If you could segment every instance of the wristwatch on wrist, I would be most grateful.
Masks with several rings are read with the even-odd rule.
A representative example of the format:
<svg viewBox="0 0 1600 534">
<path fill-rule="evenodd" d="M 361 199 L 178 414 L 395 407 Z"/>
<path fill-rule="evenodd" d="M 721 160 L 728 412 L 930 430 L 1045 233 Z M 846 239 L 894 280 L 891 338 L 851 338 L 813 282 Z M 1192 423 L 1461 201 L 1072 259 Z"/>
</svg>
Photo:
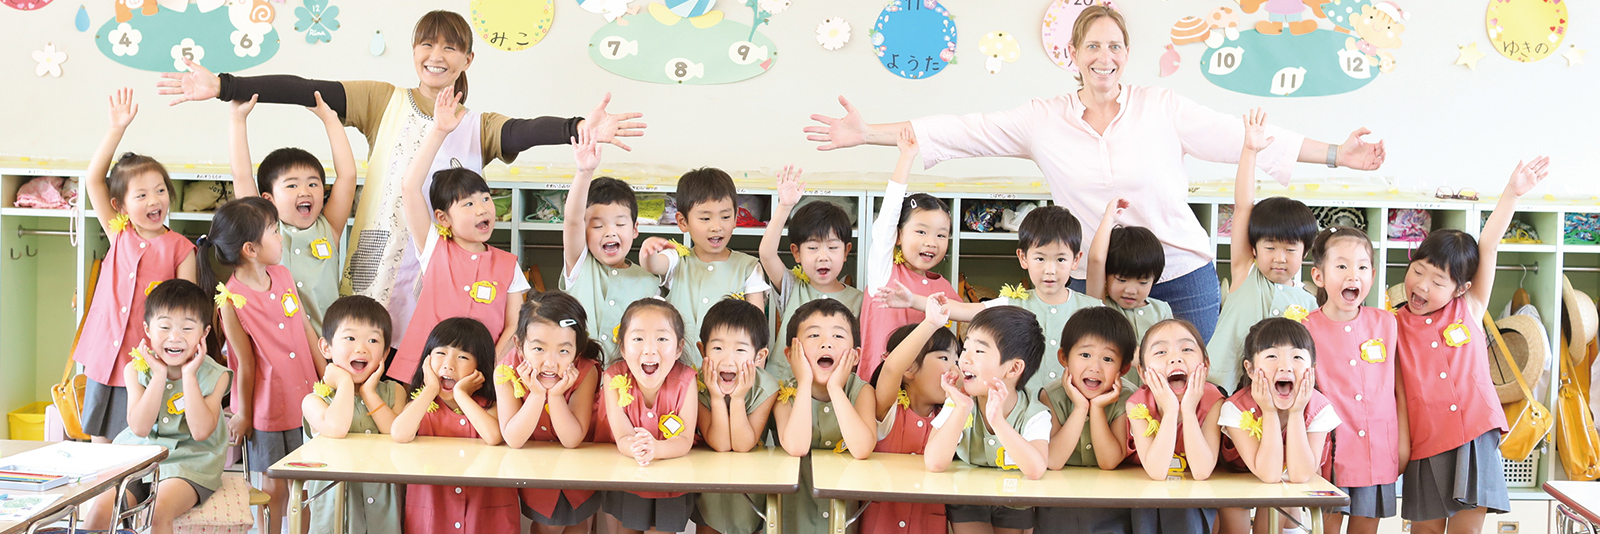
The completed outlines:
<svg viewBox="0 0 1600 534">
<path fill-rule="evenodd" d="M 1326 165 L 1330 168 L 1337 168 L 1337 153 L 1341 145 L 1333 144 L 1328 145 L 1328 150 L 1326 158 Z"/>
</svg>

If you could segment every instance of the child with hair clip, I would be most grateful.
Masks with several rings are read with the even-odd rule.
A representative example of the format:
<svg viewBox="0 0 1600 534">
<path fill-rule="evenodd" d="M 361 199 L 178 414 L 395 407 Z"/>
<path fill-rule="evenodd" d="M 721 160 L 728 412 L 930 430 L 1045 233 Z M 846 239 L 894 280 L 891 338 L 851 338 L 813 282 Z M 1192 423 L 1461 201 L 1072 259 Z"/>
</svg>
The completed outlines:
<svg viewBox="0 0 1600 534">
<path fill-rule="evenodd" d="M 859 316 L 864 295 L 861 290 L 845 285 L 839 278 L 852 247 L 852 222 L 844 209 L 831 202 L 816 200 L 796 209 L 805 189 L 805 183 L 799 181 L 800 169 L 787 165 L 777 176 L 778 196 L 772 219 L 762 237 L 759 252 L 762 266 L 768 277 L 778 285 L 773 307 L 772 333 L 783 332 L 789 319 L 800 306 L 812 300 L 827 298 L 841 301 Z M 786 358 L 768 359 L 769 369 L 780 382 L 787 382 L 793 375 Z M 784 221 L 788 222 L 789 249 L 796 265 L 790 270 L 779 255 L 779 246 L 785 227 Z"/>
<path fill-rule="evenodd" d="M 1222 405 L 1218 421 L 1233 445 L 1222 452 L 1226 460 L 1246 468 L 1265 483 L 1304 483 L 1320 473 L 1329 456 L 1329 433 L 1342 423 L 1326 397 L 1316 390 L 1315 362 L 1317 351 L 1309 331 L 1299 323 L 1285 318 L 1270 318 L 1253 325 L 1245 340 L 1241 380 L 1236 392 Z M 1249 511 L 1241 508 L 1227 508 L 1220 511 L 1223 532 L 1242 531 L 1249 520 Z M 1277 513 L 1272 508 L 1257 508 L 1254 521 L 1254 532 L 1268 534 L 1268 514 Z M 1291 519 L 1299 520 L 1298 509 L 1286 513 Z M 1287 528 L 1288 533 L 1299 529 Z"/>
<path fill-rule="evenodd" d="M 206 338 L 210 335 L 212 311 L 205 292 L 188 280 L 174 279 L 159 283 L 151 292 L 142 315 L 147 336 L 122 371 L 128 392 L 127 427 L 116 437 L 114 443 L 128 445 L 157 445 L 167 449 L 167 456 L 159 463 L 158 489 L 144 485 L 129 492 L 155 493 L 150 532 L 162 534 L 173 532 L 173 520 L 208 500 L 221 486 L 226 443 L 221 404 L 231 385 L 232 372 L 208 356 Z M 86 528 L 100 530 L 110 527 L 116 498 L 143 500 L 109 490 L 95 497 L 86 513 Z"/>
<path fill-rule="evenodd" d="M 684 339 L 684 361 L 695 369 L 701 366 L 702 356 L 698 349 L 700 322 L 711 306 L 728 296 L 735 296 L 764 309 L 768 289 L 758 258 L 730 248 L 736 224 L 737 189 L 731 177 L 720 169 L 705 167 L 689 171 L 679 178 L 674 196 L 677 224 L 680 230 L 689 234 L 693 248 L 659 237 L 648 238 L 641 246 L 639 257 L 648 270 L 662 278 L 662 285 L 668 289 L 666 299 L 682 315 L 689 338 Z"/>
<path fill-rule="evenodd" d="M 1085 293 L 1122 314 L 1133 325 L 1136 347 L 1152 325 L 1174 317 L 1170 305 L 1163 301 L 1148 296 L 1165 268 L 1165 254 L 1160 241 L 1148 228 L 1137 226 L 1122 226 L 1117 222 L 1125 210 L 1132 205 L 1126 200 L 1119 198 L 1108 203 L 1104 215 L 1090 244 L 1087 261 Z M 1135 385 L 1140 385 L 1138 372 L 1130 371 L 1125 377 Z"/>
<path fill-rule="evenodd" d="M 1099 300 L 1069 288 L 1070 276 L 1083 256 L 1081 252 L 1082 239 L 1080 222 L 1064 207 L 1052 204 L 1029 211 L 1020 224 L 1016 253 L 1020 266 L 1027 271 L 1033 290 L 1008 285 L 1001 288 L 999 297 L 980 303 L 950 303 L 951 317 L 957 321 L 970 321 L 975 314 L 987 308 L 1008 305 L 1021 307 L 1034 314 L 1046 336 L 1046 351 L 1056 351 L 1064 347 L 1058 337 L 1068 319 L 1079 310 L 1103 305 Z M 1039 369 L 1024 387 L 1025 394 L 1033 398 L 1048 384 L 1061 380 L 1064 370 L 1057 358 L 1043 358 Z M 874 299 L 893 307 L 918 307 L 924 303 L 912 297 L 909 288 L 902 282 L 896 280 L 894 288 L 886 288 L 878 293 L 881 299 Z"/>
<path fill-rule="evenodd" d="M 943 406 L 946 395 L 942 385 L 942 376 L 954 367 L 954 361 L 961 352 L 960 342 L 948 327 L 950 302 L 939 292 L 926 298 L 924 320 L 920 323 L 902 326 L 890 334 L 888 341 L 889 355 L 874 373 L 872 382 L 862 388 L 863 396 L 874 397 L 878 441 L 874 452 L 906 454 L 923 454 L 932 428 L 932 422 Z M 874 502 L 861 516 L 862 532 L 926 532 L 943 529 L 947 523 L 944 505 L 935 503 Z"/>
<path fill-rule="evenodd" d="M 440 322 L 428 335 L 423 358 L 411 381 L 413 394 L 391 426 L 392 436 L 396 443 L 411 443 L 417 436 L 476 438 L 491 447 L 502 443 L 496 412 L 496 393 L 493 387 L 485 387 L 495 365 L 493 360 L 494 342 L 482 322 L 466 317 L 453 317 Z M 511 488 L 461 487 L 408 484 L 406 490 L 405 531 L 415 534 L 442 532 L 517 532 L 520 526 L 517 489 Z"/>
<path fill-rule="evenodd" d="M 862 395 L 865 384 L 853 371 L 859 359 L 860 324 L 844 303 L 830 299 L 818 299 L 801 305 L 790 319 L 785 335 L 788 342 L 785 353 L 796 376 L 779 390 L 779 402 L 773 409 L 780 446 L 793 457 L 804 457 L 816 450 L 837 454 L 847 452 L 857 460 L 869 457 L 878 441 L 871 424 L 876 407 L 872 395 Z M 799 492 L 783 495 L 784 532 L 819 534 L 829 532 L 828 501 L 816 499 L 811 492 L 812 484 L 809 476 L 802 476 Z M 857 503 L 850 502 L 846 505 L 853 512 Z"/>
<path fill-rule="evenodd" d="M 173 185 L 164 167 L 152 158 L 125 152 L 112 167 L 113 154 L 139 109 L 132 101 L 132 89 L 122 88 L 110 96 L 110 129 L 92 157 L 84 182 L 87 197 L 110 244 L 96 284 L 96 295 L 85 316 L 81 331 L 93 334 L 81 337 L 73 350 L 72 359 L 81 365 L 87 379 L 81 416 L 82 429 L 96 443 L 108 443 L 127 427 L 128 394 L 123 377 L 133 349 L 147 337 L 141 320 L 150 288 L 172 277 L 192 281 L 196 279 L 194 245 L 181 235 L 163 226 L 171 207 Z"/>
<path fill-rule="evenodd" d="M 661 280 L 641 265 L 626 260 L 638 235 L 638 206 L 634 192 L 625 182 L 611 177 L 591 178 L 601 159 L 601 151 L 590 129 L 581 129 L 578 138 L 572 139 L 576 170 L 565 204 L 563 228 L 563 265 L 561 288 L 578 300 L 587 312 L 586 332 L 599 341 L 603 349 L 603 365 L 608 365 L 620 359 L 617 328 L 623 311 L 634 301 L 659 295 Z"/>
<path fill-rule="evenodd" d="M 261 474 L 262 490 L 271 497 L 266 528 L 277 533 L 288 499 L 288 483 L 265 475 L 268 468 L 304 443 L 301 400 L 314 392 L 313 385 L 324 372 L 325 361 L 290 272 L 280 264 L 282 253 L 276 207 L 263 197 L 244 197 L 225 204 L 214 213 L 209 233 L 196 240 L 204 260 L 199 271 L 200 287 L 213 290 L 229 352 L 229 367 L 236 371 L 233 399 L 234 417 L 227 423 L 232 441 L 246 443 L 251 471 Z M 214 268 L 218 265 L 233 269 L 227 283 L 219 283 Z"/>
<path fill-rule="evenodd" d="M 325 313 L 319 346 L 328 359 L 322 379 L 301 402 L 307 440 L 317 435 L 338 440 L 350 434 L 388 434 L 406 394 L 404 384 L 383 379 L 383 363 L 389 349 L 389 337 L 392 331 L 389 314 L 385 307 L 369 297 L 354 295 L 334 300 Z M 397 533 L 401 527 L 401 509 L 399 495 L 394 484 L 378 483 L 351 483 L 346 486 L 345 523 L 351 533 Z M 311 532 L 334 532 L 340 520 L 331 504 L 311 507 Z M 306 486 L 311 495 L 319 494 L 333 483 L 311 480 Z"/>
<path fill-rule="evenodd" d="M 778 381 L 764 369 L 768 355 L 768 322 L 759 308 L 743 300 L 727 298 L 712 306 L 701 323 L 700 349 L 704 357 L 699 386 L 698 430 L 706 445 L 718 452 L 749 452 L 756 447 L 777 401 Z M 763 520 L 749 504 L 759 496 L 729 493 L 705 493 L 699 495 L 694 521 L 702 533 L 748 534 L 762 529 Z"/>
<path fill-rule="evenodd" d="M 634 459 L 641 466 L 648 466 L 652 461 L 683 457 L 693 445 L 698 413 L 695 369 L 680 360 L 684 341 L 684 320 L 675 307 L 660 299 L 648 298 L 631 303 L 620 322 L 622 360 L 605 369 L 602 416 L 597 425 L 595 443 L 614 443 L 619 453 Z M 601 494 L 602 507 L 609 518 L 608 532 L 678 532 L 684 529 L 694 511 L 695 494 L 681 493 L 608 491 Z"/>
<path fill-rule="evenodd" d="M 1395 353 L 1398 334 L 1396 316 L 1386 310 L 1362 306 L 1371 290 L 1376 266 L 1372 243 L 1365 232 L 1337 225 L 1319 233 L 1311 249 L 1312 278 L 1322 305 L 1302 321 L 1322 357 L 1320 364 L 1315 366 L 1318 390 L 1325 395 L 1343 423 L 1332 431 L 1332 461 L 1324 465 L 1323 476 L 1350 496 L 1350 505 L 1328 510 L 1328 532 L 1340 532 L 1347 515 L 1350 534 L 1375 534 L 1381 518 L 1397 515 L 1396 482 L 1408 455 L 1409 441 L 1403 392 L 1397 387 Z"/>
<path fill-rule="evenodd" d="M 498 419 L 506 444 L 512 448 L 523 448 L 529 441 L 558 442 L 565 448 L 574 448 L 582 444 L 590 432 L 599 380 L 600 345 L 588 337 L 586 312 L 577 299 L 559 290 L 533 294 L 523 304 L 515 332 L 516 348 L 494 371 L 494 386 L 498 403 Z M 546 534 L 589 532 L 589 521 L 601 505 L 592 490 L 520 489 L 523 514 L 534 522 L 533 532 Z"/>
<path fill-rule="evenodd" d="M 1137 346 L 1133 327 L 1115 307 L 1099 306 L 1078 311 L 1066 322 L 1060 334 L 1062 347 L 1054 355 L 1066 371 L 1061 379 L 1049 383 L 1038 395 L 1040 402 L 1049 408 L 1053 416 L 1048 461 L 1050 470 L 1061 470 L 1064 466 L 1093 467 L 1105 470 L 1115 470 L 1127 457 L 1128 424 L 1124 406 L 1136 388 L 1119 378 L 1127 374 Z M 1067 508 L 1037 508 L 1037 533 L 1130 532 L 1131 518 L 1129 509 Z"/>
<path fill-rule="evenodd" d="M 1547 175 L 1548 158 L 1541 157 L 1517 166 L 1481 232 L 1481 242 L 1459 230 L 1438 230 L 1428 236 L 1413 252 L 1404 280 L 1407 301 L 1396 312 L 1399 336 L 1396 353 L 1400 386 L 1408 414 L 1410 448 L 1403 479 L 1401 517 L 1412 522 L 1414 533 L 1481 532 L 1486 512 L 1505 513 L 1510 507 L 1499 446 L 1502 433 L 1510 431 L 1489 373 L 1486 339 L 1480 324 L 1489 304 L 1496 270 L 1499 240 L 1510 224 L 1518 199 L 1539 184 Z"/>
<path fill-rule="evenodd" d="M 911 128 L 906 127 L 899 134 L 897 142 L 900 152 L 891 180 L 887 185 L 878 216 L 873 222 L 871 245 L 865 263 L 867 270 L 867 293 L 872 294 L 875 302 L 861 307 L 862 357 L 858 372 L 861 379 L 869 378 L 887 353 L 885 343 L 888 333 L 901 326 L 921 322 L 925 313 L 912 308 L 890 308 L 890 296 L 904 285 L 905 302 L 914 303 L 933 293 L 941 293 L 960 302 L 959 295 L 948 279 L 931 270 L 942 263 L 948 250 L 952 221 L 948 206 L 942 201 L 926 193 L 906 194 L 908 176 L 918 153 L 917 141 Z"/>
<path fill-rule="evenodd" d="M 494 353 L 481 355 L 492 363 L 512 349 L 514 337 L 502 333 L 516 327 L 524 293 L 531 288 L 514 255 L 487 244 L 495 229 L 495 209 L 489 187 L 480 174 L 460 167 L 433 172 L 431 187 L 423 187 L 430 165 L 446 137 L 461 123 L 458 95 L 447 87 L 436 97 L 434 121 L 404 176 L 403 216 L 422 267 L 417 304 L 387 375 L 399 381 L 415 375 L 429 330 L 447 317 L 469 317 L 483 323 L 495 343 Z"/>
<path fill-rule="evenodd" d="M 1284 197 L 1267 198 L 1258 205 L 1254 203 L 1256 155 L 1275 141 L 1266 134 L 1266 115 L 1261 109 L 1254 109 L 1244 116 L 1244 140 L 1235 183 L 1235 207 L 1230 246 L 1232 280 L 1213 335 L 1207 346 L 1207 353 L 1216 359 L 1210 381 L 1224 388 L 1233 387 L 1238 381 L 1243 340 L 1250 327 L 1263 319 L 1274 317 L 1284 317 L 1299 321 L 1317 307 L 1315 298 L 1303 289 L 1299 277 L 1302 261 L 1317 232 L 1317 221 L 1310 209 L 1301 202 Z"/>
<path fill-rule="evenodd" d="M 924 460 L 929 472 L 945 472 L 955 456 L 974 466 L 1018 470 L 1028 480 L 1039 480 L 1047 469 L 1051 421 L 1047 405 L 1025 395 L 1024 386 L 1036 371 L 1045 348 L 1045 335 L 1031 312 L 1016 306 L 999 306 L 979 312 L 972 320 L 958 365 L 946 372 L 940 384 L 948 396 L 943 408 L 933 422 Z M 1035 527 L 1035 509 L 1004 506 L 946 505 L 946 512 L 956 534 L 984 532 L 1022 532 Z M 982 413 L 966 425 L 975 410 Z"/>
<path fill-rule="evenodd" d="M 1190 473 L 1195 481 L 1208 479 L 1217 465 L 1221 436 L 1218 420 L 1225 398 L 1221 388 L 1207 381 L 1209 360 L 1199 332 L 1192 324 L 1180 319 L 1159 322 L 1148 330 L 1141 348 L 1139 361 L 1144 384 L 1126 402 L 1129 443 L 1146 474 L 1153 480 L 1160 481 Z M 1134 509 L 1132 513 L 1133 533 L 1174 533 L 1208 534 L 1213 532 L 1217 519 L 1217 509 Z"/>
<path fill-rule="evenodd" d="M 314 331 L 321 331 L 324 311 L 339 297 L 339 280 L 341 272 L 340 239 L 353 208 L 356 186 L 356 167 L 351 147 L 338 114 L 323 101 L 320 92 L 314 92 L 315 106 L 309 108 L 322 122 L 329 138 L 337 180 L 324 204 L 325 174 L 322 162 L 305 150 L 289 147 L 275 149 L 263 159 L 253 180 L 246 119 L 256 105 L 256 98 L 231 102 L 230 141 L 230 165 L 236 197 L 261 196 L 271 201 L 277 209 L 282 239 L 282 261 L 294 277 Z"/>
</svg>

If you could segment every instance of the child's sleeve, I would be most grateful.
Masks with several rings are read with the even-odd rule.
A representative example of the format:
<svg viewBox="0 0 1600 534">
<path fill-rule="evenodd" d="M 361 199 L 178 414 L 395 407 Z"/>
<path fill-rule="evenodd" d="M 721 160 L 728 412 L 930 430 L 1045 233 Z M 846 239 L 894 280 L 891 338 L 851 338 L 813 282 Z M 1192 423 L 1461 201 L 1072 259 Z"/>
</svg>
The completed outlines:
<svg viewBox="0 0 1600 534">
<path fill-rule="evenodd" d="M 1318 412 L 1307 422 L 1306 431 L 1309 433 L 1330 432 L 1342 424 L 1342 420 L 1337 414 L 1335 409 L 1330 404 L 1325 406 Z"/>
<path fill-rule="evenodd" d="M 588 260 L 589 256 L 586 246 L 580 253 L 577 259 L 570 268 L 570 271 L 563 271 L 562 276 L 563 285 L 562 289 L 565 290 L 575 287 L 583 267 Z"/>
<path fill-rule="evenodd" d="M 669 248 L 659 253 L 665 255 L 668 259 L 668 266 L 665 272 L 661 277 L 661 281 L 660 286 L 671 290 L 676 269 L 680 264 L 681 259 L 674 249 Z"/>
<path fill-rule="evenodd" d="M 868 257 L 866 258 L 867 280 L 864 290 L 869 299 L 877 289 L 886 285 L 889 281 L 893 265 L 893 251 L 895 247 L 896 235 L 901 208 L 901 203 L 906 194 L 907 186 L 890 180 L 886 187 L 882 205 L 872 227 L 872 238 Z"/>
<path fill-rule="evenodd" d="M 1022 437 L 1027 441 L 1031 442 L 1036 441 L 1049 441 L 1051 436 L 1052 416 L 1050 410 L 1042 410 L 1024 422 L 1023 428 L 1019 432 Z"/>
<path fill-rule="evenodd" d="M 1230 400 L 1225 400 L 1222 405 L 1218 418 L 1218 423 L 1220 427 L 1237 428 L 1242 428 L 1242 423 L 1243 411 Z"/>
<path fill-rule="evenodd" d="M 507 293 L 510 294 L 521 293 L 530 291 L 532 287 L 525 274 L 519 260 L 514 265 L 514 272 L 510 287 Z"/>
<path fill-rule="evenodd" d="M 766 282 L 761 266 L 757 264 L 745 281 L 744 284 L 744 293 L 749 294 L 767 292 L 773 288 Z"/>
</svg>

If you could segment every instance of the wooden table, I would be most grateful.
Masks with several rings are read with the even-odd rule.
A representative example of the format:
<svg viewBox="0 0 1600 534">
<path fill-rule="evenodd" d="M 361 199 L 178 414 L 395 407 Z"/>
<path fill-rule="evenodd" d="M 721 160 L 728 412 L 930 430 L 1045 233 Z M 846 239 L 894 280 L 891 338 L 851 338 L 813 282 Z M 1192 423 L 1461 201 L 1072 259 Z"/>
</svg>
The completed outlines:
<svg viewBox="0 0 1600 534">
<path fill-rule="evenodd" d="M 775 448 L 745 453 L 721 453 L 695 448 L 686 457 L 655 461 L 645 468 L 619 453 L 613 444 L 586 444 L 571 450 L 551 442 L 531 442 L 521 449 L 487 445 L 477 439 L 420 437 L 411 443 L 397 444 L 387 435 L 360 435 L 337 439 L 316 437 L 269 468 L 268 476 L 292 480 L 288 522 L 292 534 L 299 534 L 302 484 L 309 479 L 339 483 L 382 483 L 620 491 L 767 494 L 766 519 L 769 533 L 781 529 L 781 509 L 777 495 L 798 491 L 800 461 Z M 344 484 L 335 484 L 334 504 L 337 515 L 343 518 Z M 289 464 L 309 462 L 327 465 L 313 468 L 293 467 Z"/>
<path fill-rule="evenodd" d="M 11 534 L 25 532 L 34 520 L 57 512 L 68 506 L 79 505 L 108 490 L 112 490 L 127 475 L 145 468 L 166 458 L 168 450 L 159 446 L 106 445 L 106 447 L 136 447 L 148 450 L 148 455 L 144 459 L 101 472 L 97 476 L 74 483 L 70 483 L 44 492 L 21 492 L 14 490 L 0 490 L 0 493 L 51 495 L 62 495 L 57 500 L 28 520 L 17 522 L 0 522 L 0 534 Z M 0 440 L 0 465 L 4 465 L 5 457 L 54 444 L 49 442 Z"/>
<path fill-rule="evenodd" d="M 1600 482 L 1588 481 L 1549 481 L 1543 484 L 1543 490 L 1557 500 L 1557 534 L 1569 534 L 1577 532 L 1600 533 Z"/>
<path fill-rule="evenodd" d="M 1308 484 L 1266 484 L 1246 473 L 1216 473 L 1208 481 L 1151 481 L 1142 469 L 1127 468 L 1111 471 L 1089 468 L 1073 468 L 1048 472 L 1038 481 L 1028 481 L 1019 472 L 973 466 L 956 460 L 945 473 L 927 472 L 923 456 L 876 453 L 866 460 L 856 460 L 846 455 L 812 454 L 812 469 L 815 497 L 832 499 L 830 518 L 833 532 L 845 532 L 848 520 L 845 501 L 879 501 L 1034 507 L 1164 508 L 1214 508 L 1301 507 L 1318 508 L 1347 506 L 1350 498 L 1319 477 Z M 1320 532 L 1320 514 L 1311 514 L 1312 531 Z M 1278 514 L 1271 514 L 1274 530 Z"/>
</svg>

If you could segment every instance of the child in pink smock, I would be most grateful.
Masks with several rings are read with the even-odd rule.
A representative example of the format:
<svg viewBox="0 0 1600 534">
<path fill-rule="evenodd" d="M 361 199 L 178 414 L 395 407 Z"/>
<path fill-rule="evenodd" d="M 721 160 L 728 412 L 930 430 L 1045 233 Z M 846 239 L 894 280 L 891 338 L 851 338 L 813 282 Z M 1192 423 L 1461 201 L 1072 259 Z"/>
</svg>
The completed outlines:
<svg viewBox="0 0 1600 534">
<path fill-rule="evenodd" d="M 1128 423 L 1129 445 L 1148 476 L 1157 482 L 1173 476 L 1204 480 L 1210 477 L 1217 465 L 1222 440 L 1218 419 L 1225 399 L 1221 389 L 1207 381 L 1209 360 L 1199 333 L 1192 324 L 1180 319 L 1159 322 L 1147 331 L 1141 348 L 1139 361 L 1144 385 L 1129 398 L 1125 405 Z M 1139 508 L 1132 511 L 1133 533 L 1173 533 L 1208 534 L 1214 531 L 1217 519 L 1217 509 L 1161 509 Z M 1183 423 L 1191 420 L 1200 423 L 1198 427 Z"/>
</svg>

